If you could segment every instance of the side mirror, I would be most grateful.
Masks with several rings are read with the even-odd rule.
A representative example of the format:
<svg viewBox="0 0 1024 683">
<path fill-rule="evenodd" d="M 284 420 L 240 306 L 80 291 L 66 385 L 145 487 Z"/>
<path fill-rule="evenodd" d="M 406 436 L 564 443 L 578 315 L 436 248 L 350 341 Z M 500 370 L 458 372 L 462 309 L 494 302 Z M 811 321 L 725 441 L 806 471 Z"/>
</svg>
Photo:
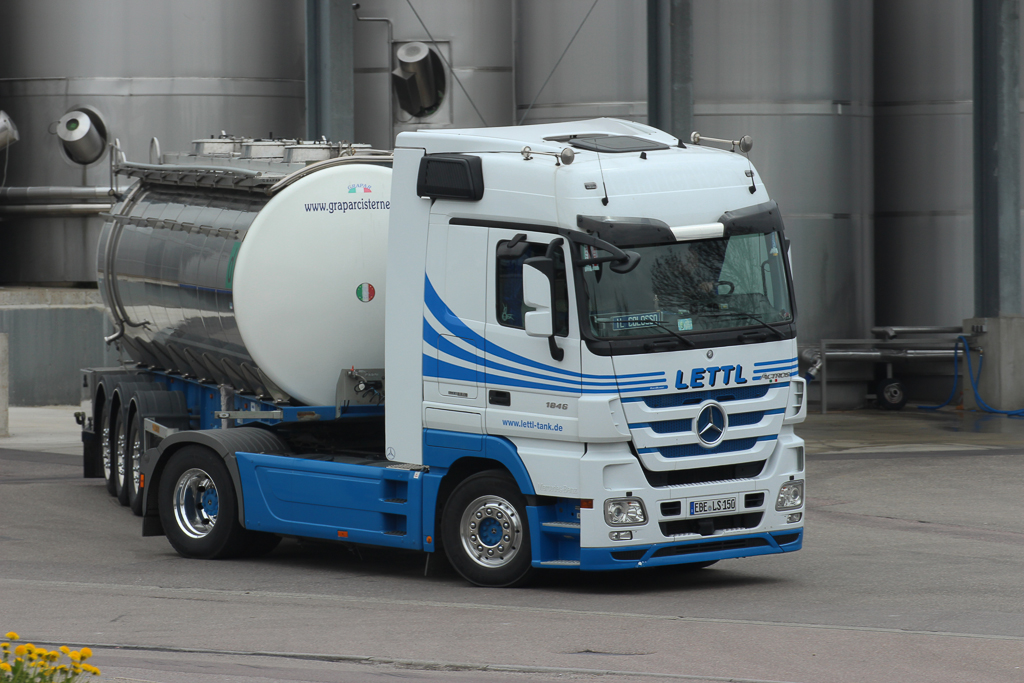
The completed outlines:
<svg viewBox="0 0 1024 683">
<path fill-rule="evenodd" d="M 536 309 L 525 314 L 524 325 L 526 333 L 530 336 L 541 337 L 551 337 L 553 333 L 552 293 L 553 287 L 554 264 L 553 259 L 546 257 L 533 257 L 524 261 L 523 270 L 523 299 L 525 304 Z"/>
</svg>

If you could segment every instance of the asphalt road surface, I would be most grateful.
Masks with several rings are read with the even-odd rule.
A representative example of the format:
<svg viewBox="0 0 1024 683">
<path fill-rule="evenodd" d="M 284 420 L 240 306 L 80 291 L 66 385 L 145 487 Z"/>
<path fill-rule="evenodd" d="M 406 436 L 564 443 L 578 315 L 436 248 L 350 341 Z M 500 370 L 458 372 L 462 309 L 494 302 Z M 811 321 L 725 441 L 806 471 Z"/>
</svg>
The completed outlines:
<svg viewBox="0 0 1024 683">
<path fill-rule="evenodd" d="M 1024 451 L 1005 448 L 819 455 L 808 456 L 809 507 L 805 549 L 794 554 L 726 561 L 698 572 L 661 569 L 597 574 L 553 570 L 523 589 L 472 588 L 436 559 L 425 577 L 425 554 L 284 541 L 271 555 L 257 560 L 203 561 L 180 559 L 162 537 L 142 538 L 138 519 L 108 496 L 101 481 L 81 479 L 81 458 L 73 455 L 0 449 L 0 633 L 13 629 L 31 642 L 92 647 L 103 680 L 147 682 L 409 681 L 660 680 L 818 683 L 879 681 L 993 683 L 1024 680 Z"/>
</svg>

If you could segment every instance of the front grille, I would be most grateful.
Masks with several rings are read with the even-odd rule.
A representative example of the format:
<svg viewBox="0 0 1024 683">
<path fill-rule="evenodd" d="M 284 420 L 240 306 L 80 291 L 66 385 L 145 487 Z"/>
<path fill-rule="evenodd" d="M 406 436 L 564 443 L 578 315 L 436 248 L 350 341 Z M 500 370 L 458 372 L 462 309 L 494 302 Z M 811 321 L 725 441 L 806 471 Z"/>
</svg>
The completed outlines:
<svg viewBox="0 0 1024 683">
<path fill-rule="evenodd" d="M 711 552 L 716 552 L 765 546 L 770 544 L 765 538 L 759 538 L 731 539 L 727 540 L 696 543 L 660 548 L 653 554 L 651 558 Z"/>
<path fill-rule="evenodd" d="M 744 507 L 747 508 L 754 508 L 761 507 L 764 502 L 765 495 L 763 492 L 745 494 Z"/>
<path fill-rule="evenodd" d="M 753 448 L 759 439 L 755 437 L 749 438 L 727 440 L 712 448 L 707 448 L 695 443 L 691 444 L 672 446 L 667 446 L 656 449 L 666 458 L 675 458 L 743 451 Z"/>
<path fill-rule="evenodd" d="M 692 432 L 692 419 L 679 419 L 681 420 L 657 421 L 648 423 L 649 428 L 656 433 L 661 434 L 688 432 Z"/>
<path fill-rule="evenodd" d="M 765 396 L 772 385 L 766 384 L 750 387 L 731 387 L 718 390 L 710 390 L 646 396 L 641 399 L 650 408 L 664 408 L 677 407 L 685 405 L 694 405 L 709 400 L 714 400 L 721 403 L 730 401 L 760 398 Z"/>
<path fill-rule="evenodd" d="M 681 501 L 672 501 L 670 502 L 663 502 L 660 507 L 662 515 L 668 517 L 681 515 Z"/>
<path fill-rule="evenodd" d="M 748 529 L 758 527 L 763 517 L 763 512 L 748 513 L 710 517 L 692 518 L 658 523 L 663 535 L 670 536 L 700 533 L 700 526 L 705 524 L 705 535 L 712 529 L 716 531 L 726 529 Z M 711 522 L 711 529 L 706 528 L 707 522 Z"/>
<path fill-rule="evenodd" d="M 633 561 L 642 559 L 642 558 L 647 551 L 643 548 L 638 550 L 614 551 L 610 555 L 617 560 L 629 560 Z"/>
<path fill-rule="evenodd" d="M 751 462 L 698 468 L 664 471 L 657 471 L 649 470 L 641 465 L 646 479 L 651 487 L 664 487 L 742 479 L 752 479 L 758 476 L 764 468 L 765 460 Z"/>
<path fill-rule="evenodd" d="M 728 422 L 729 427 L 747 426 L 757 424 L 763 419 L 765 412 L 763 411 L 755 411 L 753 412 L 741 413 L 729 415 Z"/>
</svg>

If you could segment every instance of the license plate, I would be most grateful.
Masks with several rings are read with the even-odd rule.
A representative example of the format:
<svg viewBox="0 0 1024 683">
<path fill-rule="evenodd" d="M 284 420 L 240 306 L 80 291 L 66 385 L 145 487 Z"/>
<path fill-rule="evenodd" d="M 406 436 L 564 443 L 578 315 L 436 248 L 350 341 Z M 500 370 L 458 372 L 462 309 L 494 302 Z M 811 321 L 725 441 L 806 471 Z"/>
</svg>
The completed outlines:
<svg viewBox="0 0 1024 683">
<path fill-rule="evenodd" d="M 694 516 L 732 512 L 736 511 L 737 507 L 737 497 L 728 497 L 726 498 L 719 498 L 690 501 L 690 515 Z"/>
</svg>

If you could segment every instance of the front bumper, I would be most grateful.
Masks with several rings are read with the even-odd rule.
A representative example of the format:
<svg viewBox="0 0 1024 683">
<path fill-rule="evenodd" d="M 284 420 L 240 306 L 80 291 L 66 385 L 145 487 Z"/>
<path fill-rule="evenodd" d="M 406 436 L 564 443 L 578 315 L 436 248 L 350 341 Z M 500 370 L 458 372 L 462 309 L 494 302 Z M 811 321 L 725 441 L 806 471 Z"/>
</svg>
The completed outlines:
<svg viewBox="0 0 1024 683">
<path fill-rule="evenodd" d="M 635 546 L 621 546 L 613 548 L 580 548 L 580 570 L 599 571 L 673 565 L 679 565 L 796 551 L 802 547 L 803 528 L 794 528 L 782 531 L 718 537 L 680 542 Z"/>
</svg>

